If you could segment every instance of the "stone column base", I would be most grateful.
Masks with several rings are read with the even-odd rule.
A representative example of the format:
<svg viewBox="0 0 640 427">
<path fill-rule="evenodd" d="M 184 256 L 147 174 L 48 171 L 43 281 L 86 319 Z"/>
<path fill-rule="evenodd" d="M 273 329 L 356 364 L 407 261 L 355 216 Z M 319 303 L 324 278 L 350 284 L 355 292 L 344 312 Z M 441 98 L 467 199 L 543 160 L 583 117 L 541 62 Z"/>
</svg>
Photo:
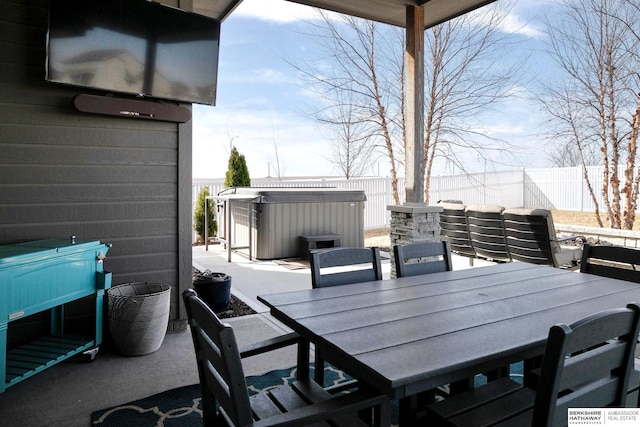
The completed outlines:
<svg viewBox="0 0 640 427">
<path fill-rule="evenodd" d="M 407 204 L 399 206 L 397 205 L 386 206 L 391 213 L 390 239 L 391 253 L 391 279 L 396 277 L 394 254 L 392 249 L 394 245 L 402 245 L 414 242 L 423 241 L 440 241 L 441 229 L 439 219 L 439 213 L 443 211 L 442 206 L 429 206 L 422 204 Z"/>
</svg>

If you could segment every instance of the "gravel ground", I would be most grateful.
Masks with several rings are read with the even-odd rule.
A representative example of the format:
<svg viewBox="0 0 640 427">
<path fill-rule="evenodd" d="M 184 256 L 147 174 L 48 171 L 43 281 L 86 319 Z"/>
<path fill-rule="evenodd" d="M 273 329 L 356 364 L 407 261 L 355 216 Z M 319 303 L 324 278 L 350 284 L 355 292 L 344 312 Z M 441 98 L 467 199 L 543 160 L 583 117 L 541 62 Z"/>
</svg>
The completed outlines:
<svg viewBox="0 0 640 427">
<path fill-rule="evenodd" d="M 230 301 L 225 310 L 220 312 L 216 313 L 219 318 L 229 318 L 241 316 L 246 315 L 255 314 L 257 313 L 241 300 L 237 298 L 232 294 L 230 298 Z M 201 272 L 193 267 L 192 277 L 194 278 Z"/>
</svg>

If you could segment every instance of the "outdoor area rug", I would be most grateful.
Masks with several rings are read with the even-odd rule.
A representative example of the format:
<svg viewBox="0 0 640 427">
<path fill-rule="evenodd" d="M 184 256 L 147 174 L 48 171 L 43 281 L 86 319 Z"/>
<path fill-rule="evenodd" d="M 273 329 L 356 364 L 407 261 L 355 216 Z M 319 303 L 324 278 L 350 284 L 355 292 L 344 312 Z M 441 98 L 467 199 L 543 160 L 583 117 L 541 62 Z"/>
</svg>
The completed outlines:
<svg viewBox="0 0 640 427">
<path fill-rule="evenodd" d="M 300 258 L 292 258 L 288 259 L 284 259 L 274 260 L 274 263 L 285 267 L 288 269 L 293 270 L 310 268 L 310 263 L 308 260 L 304 260 Z"/>
<path fill-rule="evenodd" d="M 199 384 L 194 384 L 166 391 L 132 402 L 92 413 L 92 425 L 104 427 L 202 427 L 202 417 L 201 394 Z M 288 384 L 296 379 L 296 368 L 272 371 L 260 376 L 250 376 L 246 378 L 249 394 L 252 395 L 261 391 L 266 391 L 279 385 Z M 325 386 L 336 385 L 351 379 L 348 375 L 328 365 L 325 369 Z M 511 365 L 511 373 L 512 379 L 521 382 L 522 372 L 522 363 Z M 392 423 L 397 425 L 397 402 L 393 401 L 392 406 Z M 482 375 L 478 375 L 475 380 L 477 387 L 485 382 Z M 310 373 L 313 377 L 313 365 Z"/>
<path fill-rule="evenodd" d="M 173 389 L 163 392 L 132 402 L 92 413 L 92 425 L 104 427 L 156 427 L 202 427 L 202 419 L 201 393 L 199 384 L 194 384 Z M 248 391 L 250 395 L 276 387 L 280 385 L 285 385 L 295 381 L 297 368 L 291 368 L 280 370 L 275 370 L 259 376 L 248 376 L 246 379 Z M 325 385 L 336 385 L 351 379 L 348 375 L 328 365 L 325 369 Z M 313 366 L 311 366 L 311 376 L 313 376 Z"/>
</svg>

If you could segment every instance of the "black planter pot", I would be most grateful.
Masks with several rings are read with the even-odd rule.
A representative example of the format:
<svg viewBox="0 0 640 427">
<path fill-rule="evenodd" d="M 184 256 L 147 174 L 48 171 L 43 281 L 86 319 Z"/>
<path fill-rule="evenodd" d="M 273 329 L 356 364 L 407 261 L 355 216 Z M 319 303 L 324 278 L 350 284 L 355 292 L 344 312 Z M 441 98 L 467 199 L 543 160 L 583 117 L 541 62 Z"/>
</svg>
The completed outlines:
<svg viewBox="0 0 640 427">
<path fill-rule="evenodd" d="M 201 299 L 215 312 L 223 312 L 230 302 L 231 290 L 231 276 L 221 273 L 215 273 L 208 270 L 196 276 L 193 282 L 194 288 Z"/>
</svg>

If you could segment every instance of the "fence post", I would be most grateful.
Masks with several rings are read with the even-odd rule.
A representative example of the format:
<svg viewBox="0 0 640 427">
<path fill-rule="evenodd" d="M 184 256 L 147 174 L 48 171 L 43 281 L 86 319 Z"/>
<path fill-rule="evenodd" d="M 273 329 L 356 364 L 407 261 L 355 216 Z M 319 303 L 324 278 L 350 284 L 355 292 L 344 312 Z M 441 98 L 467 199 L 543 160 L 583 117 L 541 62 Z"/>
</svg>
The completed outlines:
<svg viewBox="0 0 640 427">
<path fill-rule="evenodd" d="M 487 190 L 487 178 L 486 163 L 486 159 L 485 161 L 485 169 L 483 172 L 483 190 L 482 195 L 483 193 L 482 201 L 483 199 L 483 204 L 486 204 Z"/>
<path fill-rule="evenodd" d="M 584 209 L 585 186 L 585 180 L 583 176 L 579 173 L 579 167 L 574 167 L 576 170 L 578 179 L 580 179 L 580 190 L 581 188 L 580 195 L 580 211 L 582 212 Z"/>
<path fill-rule="evenodd" d="M 527 192 L 527 187 L 526 172 L 525 168 L 522 168 L 522 207 L 524 208 L 528 208 L 526 200 Z"/>
</svg>

